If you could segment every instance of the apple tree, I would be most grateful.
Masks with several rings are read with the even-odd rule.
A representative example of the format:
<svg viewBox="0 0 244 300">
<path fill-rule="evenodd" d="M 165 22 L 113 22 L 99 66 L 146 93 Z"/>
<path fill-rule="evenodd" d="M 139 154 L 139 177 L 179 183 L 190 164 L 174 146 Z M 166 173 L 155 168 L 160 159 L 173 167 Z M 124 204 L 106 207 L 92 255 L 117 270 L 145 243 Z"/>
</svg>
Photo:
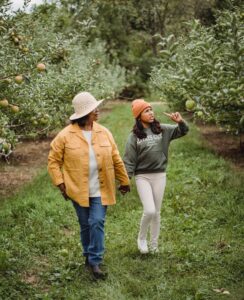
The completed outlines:
<svg viewBox="0 0 244 300">
<path fill-rule="evenodd" d="M 157 87 L 162 93 L 167 100 L 170 106 L 176 109 L 186 109 L 191 111 L 195 111 L 195 117 L 208 121 L 213 121 L 218 125 L 228 132 L 239 135 L 244 131 L 244 85 L 243 76 L 244 72 L 243 65 L 244 43 L 244 28 L 242 25 L 244 14 L 237 10 L 235 11 L 224 11 L 219 14 L 215 25 L 208 27 L 203 27 L 197 19 L 189 24 L 190 30 L 188 36 L 182 37 L 177 39 L 172 35 L 166 38 L 161 38 L 161 57 L 158 65 L 152 72 L 151 80 L 153 88 Z"/>
<path fill-rule="evenodd" d="M 88 43 L 85 34 L 88 30 L 89 24 L 80 27 L 79 34 L 71 30 L 66 33 L 66 28 L 61 31 L 59 27 L 60 11 L 58 6 L 46 4 L 38 7 L 30 13 L 19 12 L 13 15 L 9 14 L 5 11 L 1 11 L 0 18 L 0 41 L 1 45 L 0 58 L 0 156 L 8 157 L 17 141 L 22 139 L 39 137 L 47 134 L 51 131 L 64 125 L 72 111 L 71 100 L 75 94 L 82 90 L 90 90 L 97 98 L 108 98 L 113 99 L 123 88 L 125 84 L 125 71 L 114 62 L 110 62 L 105 52 L 105 46 L 101 41 L 95 40 Z"/>
</svg>

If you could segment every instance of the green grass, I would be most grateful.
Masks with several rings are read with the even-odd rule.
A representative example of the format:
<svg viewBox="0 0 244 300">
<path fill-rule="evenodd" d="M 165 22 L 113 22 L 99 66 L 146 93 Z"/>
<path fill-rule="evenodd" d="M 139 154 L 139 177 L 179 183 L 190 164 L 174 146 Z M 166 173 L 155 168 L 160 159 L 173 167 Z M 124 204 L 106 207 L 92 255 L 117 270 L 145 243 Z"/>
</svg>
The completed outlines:
<svg viewBox="0 0 244 300">
<path fill-rule="evenodd" d="M 162 224 L 160 240 L 160 255 L 139 255 L 136 245 L 137 233 L 142 210 L 133 181 L 131 193 L 123 197 L 118 194 L 117 205 L 109 208 L 106 223 L 106 243 L 105 264 L 110 276 L 106 281 L 94 282 L 83 266 L 84 260 L 81 254 L 81 247 L 79 241 L 79 229 L 74 210 L 71 204 L 62 199 L 57 189 L 52 186 L 45 167 L 30 185 L 26 186 L 15 196 L 4 201 L 1 206 L 0 218 L 1 226 L 0 275 L 0 299 L 118 299 L 148 299 L 177 300 L 226 299 L 239 300 L 244 299 L 243 274 L 243 199 L 244 191 L 242 175 L 234 171 L 229 164 L 206 148 L 196 128 L 192 125 L 188 136 L 172 142 L 170 150 L 170 158 L 167 176 L 167 184 L 162 213 Z M 133 124 L 129 105 L 122 104 L 114 108 L 112 112 L 104 116 L 101 122 L 112 131 L 122 154 L 127 136 Z M 218 294 L 213 289 L 227 288 L 231 295 Z M 157 115 L 161 115 L 163 107 L 156 106 Z M 163 122 L 167 119 L 159 117 Z M 62 252 L 66 248 L 68 253 Z"/>
</svg>

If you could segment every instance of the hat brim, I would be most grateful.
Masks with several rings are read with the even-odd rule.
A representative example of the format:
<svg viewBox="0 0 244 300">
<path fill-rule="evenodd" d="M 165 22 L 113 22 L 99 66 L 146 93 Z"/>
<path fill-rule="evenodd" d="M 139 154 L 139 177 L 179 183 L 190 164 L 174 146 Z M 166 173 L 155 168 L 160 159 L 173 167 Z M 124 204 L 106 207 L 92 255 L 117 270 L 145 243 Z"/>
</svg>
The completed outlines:
<svg viewBox="0 0 244 300">
<path fill-rule="evenodd" d="M 89 114 L 90 113 L 100 105 L 104 100 L 103 98 L 102 100 L 100 100 L 95 103 L 86 110 L 79 114 L 75 113 L 71 115 L 69 119 L 72 121 L 83 117 Z"/>
</svg>

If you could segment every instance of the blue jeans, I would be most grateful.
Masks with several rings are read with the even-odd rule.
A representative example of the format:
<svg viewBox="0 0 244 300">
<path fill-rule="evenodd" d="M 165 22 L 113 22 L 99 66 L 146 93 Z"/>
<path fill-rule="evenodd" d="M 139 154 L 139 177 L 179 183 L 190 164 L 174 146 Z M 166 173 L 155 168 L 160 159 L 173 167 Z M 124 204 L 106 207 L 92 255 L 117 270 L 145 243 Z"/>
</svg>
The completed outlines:
<svg viewBox="0 0 244 300">
<path fill-rule="evenodd" d="M 73 204 L 75 208 L 80 226 L 80 233 L 81 241 L 83 248 L 83 255 L 87 257 L 90 265 L 94 266 L 98 265 L 102 262 L 102 258 L 104 253 L 104 228 L 105 218 L 107 207 L 101 204 L 101 197 L 89 197 L 89 207 L 83 207 L 73 201 Z"/>
</svg>

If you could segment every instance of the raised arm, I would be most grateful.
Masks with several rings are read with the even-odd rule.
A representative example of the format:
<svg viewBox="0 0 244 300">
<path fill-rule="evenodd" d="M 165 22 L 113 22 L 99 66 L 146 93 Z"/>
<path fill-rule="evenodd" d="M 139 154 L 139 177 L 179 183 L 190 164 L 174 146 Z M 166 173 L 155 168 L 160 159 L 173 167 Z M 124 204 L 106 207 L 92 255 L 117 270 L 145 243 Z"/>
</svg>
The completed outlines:
<svg viewBox="0 0 244 300">
<path fill-rule="evenodd" d="M 170 119 L 178 124 L 178 126 L 169 125 L 172 129 L 171 140 L 174 139 L 181 137 L 185 135 L 186 135 L 189 130 L 189 128 L 187 124 L 179 112 L 174 112 L 176 113 L 164 113 L 166 116 L 170 118 Z"/>
</svg>

